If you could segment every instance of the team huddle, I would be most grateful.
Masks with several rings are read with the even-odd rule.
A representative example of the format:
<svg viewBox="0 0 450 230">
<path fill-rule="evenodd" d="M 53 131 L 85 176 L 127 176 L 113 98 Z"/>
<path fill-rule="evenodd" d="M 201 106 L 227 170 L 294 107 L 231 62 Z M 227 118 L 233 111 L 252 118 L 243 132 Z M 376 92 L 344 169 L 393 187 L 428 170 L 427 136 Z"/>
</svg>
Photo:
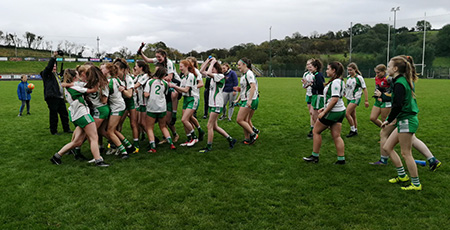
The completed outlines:
<svg viewBox="0 0 450 230">
<path fill-rule="evenodd" d="M 200 103 L 200 88 L 204 86 L 202 77 L 206 77 L 209 95 L 209 118 L 207 126 L 207 144 L 200 152 L 211 152 L 215 131 L 225 137 L 231 150 L 235 145 L 237 140 L 229 135 L 225 130 L 218 126 L 217 120 L 225 107 L 223 92 L 226 79 L 225 74 L 230 72 L 228 63 L 221 64 L 214 57 L 210 57 L 204 61 L 199 70 L 196 58 L 190 57 L 181 61 L 179 67 L 181 74 L 177 74 L 174 63 L 168 58 L 166 52 L 161 49 L 157 50 L 154 58 L 148 58 L 142 53 L 142 45 L 138 52 L 142 57 L 144 61 L 137 61 L 132 71 L 125 59 L 117 59 L 110 63 L 103 63 L 98 67 L 89 62 L 74 69 L 65 69 L 62 82 L 56 77 L 59 85 L 64 92 L 65 99 L 69 104 L 69 118 L 76 128 L 73 133 L 71 141 L 54 154 L 49 161 L 58 165 L 62 163 L 61 159 L 64 154 L 73 153 L 76 159 L 88 160 L 80 151 L 81 145 L 88 139 L 93 159 L 89 161 L 97 166 L 104 167 L 110 166 L 102 158 L 101 153 L 108 155 L 118 155 L 122 159 L 128 159 L 132 153 L 141 152 L 140 141 L 147 135 L 149 144 L 147 151 L 153 153 L 157 151 L 157 144 L 168 144 L 171 151 L 176 149 L 175 143 L 180 139 L 175 127 L 178 102 L 183 96 L 182 114 L 181 119 L 187 139 L 179 145 L 190 147 L 203 140 L 205 134 L 200 125 L 195 115 Z M 240 106 L 236 121 L 243 128 L 244 138 L 243 143 L 249 145 L 254 144 L 258 137 L 259 130 L 254 127 L 251 120 L 259 104 L 258 86 L 255 74 L 252 71 L 252 64 L 249 59 L 243 58 L 238 61 L 237 66 L 242 75 L 239 86 L 235 85 L 232 89 L 240 94 L 237 100 L 230 102 L 230 111 L 235 106 Z M 133 139 L 131 143 L 122 133 L 122 125 L 129 118 Z M 56 51 L 46 68 L 47 72 L 52 69 L 56 76 Z M 163 140 L 157 140 L 154 129 L 157 122 L 163 136 Z M 156 66 L 154 73 L 150 72 L 149 62 Z M 105 137 L 108 141 L 107 149 L 102 145 Z"/>
<path fill-rule="evenodd" d="M 396 168 L 398 176 L 388 180 L 392 184 L 402 184 L 411 181 L 411 183 L 401 188 L 405 190 L 422 190 L 422 186 L 419 180 L 417 166 L 411 151 L 412 146 L 427 158 L 430 170 L 434 171 L 441 166 L 441 162 L 435 158 L 426 145 L 415 136 L 419 123 L 417 115 L 419 111 L 415 96 L 415 87 L 414 82 L 417 78 L 413 60 L 410 56 L 402 56 L 393 57 L 386 68 L 382 63 L 375 68 L 376 78 L 376 89 L 374 93 L 375 103 L 371 113 L 370 120 L 381 129 L 380 136 L 380 150 L 381 156 L 379 161 L 370 164 L 374 165 L 387 165 L 389 157 Z M 326 71 L 329 81 L 324 84 L 324 78 L 320 71 L 322 67 L 321 61 L 317 59 L 310 59 L 307 63 L 307 72 L 303 75 L 302 84 L 306 91 L 306 100 L 310 115 L 310 130 L 308 137 L 313 138 L 313 150 L 311 155 L 302 159 L 307 162 L 318 163 L 323 131 L 329 128 L 337 151 L 337 160 L 335 164 L 341 165 L 345 164 L 344 142 L 341 136 L 342 121 L 346 118 L 350 125 L 350 133 L 345 137 L 350 138 L 358 135 L 356 113 L 356 107 L 360 104 L 363 93 L 365 108 L 369 107 L 367 88 L 363 78 L 355 63 L 350 63 L 347 67 L 348 76 L 345 84 L 343 77 L 344 67 L 340 62 L 331 62 L 327 67 Z M 399 143 L 401 147 L 401 153 L 407 166 L 410 176 L 406 173 L 399 155 L 393 149 Z M 346 96 L 348 103 L 346 108 L 343 100 Z"/>
</svg>

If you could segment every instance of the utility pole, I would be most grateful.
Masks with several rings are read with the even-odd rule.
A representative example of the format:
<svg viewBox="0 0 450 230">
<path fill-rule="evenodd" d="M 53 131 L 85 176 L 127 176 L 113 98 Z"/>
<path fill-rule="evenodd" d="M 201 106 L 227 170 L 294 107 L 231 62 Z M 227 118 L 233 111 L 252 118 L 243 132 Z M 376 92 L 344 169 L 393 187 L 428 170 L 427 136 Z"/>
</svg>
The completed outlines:
<svg viewBox="0 0 450 230">
<path fill-rule="evenodd" d="M 422 76 L 424 76 L 424 72 L 425 62 L 424 64 L 425 57 L 426 41 L 426 26 L 427 28 L 426 23 L 426 13 L 425 11 L 424 18 L 424 22 L 423 20 L 424 28 L 423 41 L 423 45 L 422 62 L 422 67 L 421 72 Z"/>
<path fill-rule="evenodd" d="M 400 10 L 400 8 L 398 5 L 397 7 L 393 7 L 391 10 L 391 12 L 394 12 L 394 28 L 393 43 L 393 50 L 392 55 L 395 56 L 395 52 L 396 54 L 395 49 L 396 49 L 395 45 L 396 29 L 396 12 Z"/>
<path fill-rule="evenodd" d="M 100 42 L 99 36 L 97 36 L 97 57 L 100 58 L 99 45 L 99 40 Z"/>
<path fill-rule="evenodd" d="M 269 29 L 269 77 L 272 77 L 272 63 L 271 58 L 272 60 L 272 54 L 271 39 L 271 32 L 272 26 L 270 26 Z"/>
<path fill-rule="evenodd" d="M 353 37 L 352 33 L 353 35 L 352 28 L 352 23 L 351 21 L 350 28 L 350 40 L 349 55 L 349 62 L 351 62 L 352 58 L 352 35 Z"/>
<path fill-rule="evenodd" d="M 388 35 L 387 50 L 387 56 L 386 67 L 389 62 L 390 58 L 389 53 L 390 55 L 390 25 L 391 17 L 389 17 L 388 30 Z"/>
</svg>

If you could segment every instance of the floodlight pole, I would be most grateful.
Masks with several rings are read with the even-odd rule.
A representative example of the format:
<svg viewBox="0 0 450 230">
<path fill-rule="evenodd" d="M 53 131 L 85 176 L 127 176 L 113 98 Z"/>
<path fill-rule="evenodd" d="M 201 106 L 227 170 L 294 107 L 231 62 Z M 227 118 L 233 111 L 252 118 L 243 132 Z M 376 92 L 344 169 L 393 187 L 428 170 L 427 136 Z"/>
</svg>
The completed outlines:
<svg viewBox="0 0 450 230">
<path fill-rule="evenodd" d="M 271 39 L 271 32 L 272 26 L 270 26 L 269 29 L 269 77 L 273 76 L 272 75 L 272 63 L 271 58 L 272 60 L 272 54 Z"/>
<path fill-rule="evenodd" d="M 396 33 L 396 12 L 400 10 L 400 8 L 398 5 L 397 7 L 393 7 L 391 10 L 391 12 L 394 12 L 394 28 L 393 43 L 393 56 L 395 56 L 395 39 L 396 35 L 395 37 Z"/>
<path fill-rule="evenodd" d="M 390 59 L 389 53 L 390 55 L 390 25 L 391 17 L 389 17 L 388 30 L 388 35 L 387 50 L 387 60 L 386 64 L 387 66 L 387 62 L 388 64 Z"/>
<path fill-rule="evenodd" d="M 352 38 L 353 34 L 352 29 L 353 25 L 351 21 L 350 26 L 350 40 L 349 55 L 349 62 L 353 61 L 352 60 Z"/>
<path fill-rule="evenodd" d="M 423 77 L 424 75 L 424 63 L 425 57 L 426 41 L 426 19 L 425 21 L 426 17 L 426 13 L 425 11 L 424 18 L 424 26 L 423 41 L 423 45 L 422 62 L 422 68 L 421 73 Z"/>
<path fill-rule="evenodd" d="M 100 58 L 99 45 L 99 40 L 100 42 L 99 36 L 97 36 L 97 57 Z"/>
</svg>

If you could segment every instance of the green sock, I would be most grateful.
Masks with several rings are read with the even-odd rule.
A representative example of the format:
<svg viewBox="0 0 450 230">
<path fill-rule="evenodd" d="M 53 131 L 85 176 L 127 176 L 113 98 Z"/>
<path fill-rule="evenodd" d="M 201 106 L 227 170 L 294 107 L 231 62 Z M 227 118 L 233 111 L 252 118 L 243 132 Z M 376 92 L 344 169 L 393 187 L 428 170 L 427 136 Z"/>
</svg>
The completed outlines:
<svg viewBox="0 0 450 230">
<path fill-rule="evenodd" d="M 176 111 L 172 111 L 172 118 L 176 118 L 176 116 L 177 112 Z"/>
<path fill-rule="evenodd" d="M 207 143 L 207 148 L 208 150 L 212 150 L 212 143 Z"/>
<path fill-rule="evenodd" d="M 133 139 L 133 143 L 136 148 L 140 148 L 139 139 Z"/>
<path fill-rule="evenodd" d="M 312 126 L 310 126 L 310 131 L 312 131 L 314 127 Z"/>
<path fill-rule="evenodd" d="M 192 130 L 191 133 L 191 135 L 193 139 L 197 139 L 197 137 L 194 130 Z"/>
<path fill-rule="evenodd" d="M 402 178 L 404 178 L 406 175 L 405 171 L 403 166 L 399 167 L 396 168 L 396 169 L 399 177 Z"/>
<path fill-rule="evenodd" d="M 413 185 L 414 184 L 416 186 L 420 186 L 420 184 L 419 177 L 411 177 L 411 181 Z"/>
<path fill-rule="evenodd" d="M 201 133 L 205 133 L 204 132 L 200 126 L 198 128 L 199 135 L 201 135 Z"/>
<path fill-rule="evenodd" d="M 436 160 L 436 159 L 434 156 L 427 159 L 427 161 L 428 161 L 430 165 L 435 164 Z"/>
<path fill-rule="evenodd" d="M 226 139 L 230 142 L 234 139 L 230 136 L 229 135 Z"/>
<path fill-rule="evenodd" d="M 381 155 L 380 161 L 385 164 L 389 163 L 388 162 L 389 156 L 385 156 Z"/>
<path fill-rule="evenodd" d="M 121 144 L 118 148 L 121 153 L 123 154 L 127 154 L 125 147 L 122 145 Z"/>
<path fill-rule="evenodd" d="M 319 157 L 319 153 L 312 152 L 312 156 Z"/>
<path fill-rule="evenodd" d="M 132 144 L 125 138 L 122 140 L 122 144 L 127 148 L 128 148 L 132 147 Z"/>
<path fill-rule="evenodd" d="M 168 143 L 171 145 L 173 144 L 171 137 L 170 136 L 166 138 Z"/>
<path fill-rule="evenodd" d="M 345 161 L 345 156 L 338 156 L 337 159 L 339 161 Z"/>
<path fill-rule="evenodd" d="M 81 148 L 79 147 L 75 147 L 74 151 L 75 155 L 77 155 L 81 154 Z"/>
<path fill-rule="evenodd" d="M 150 148 L 152 149 L 156 149 L 156 145 L 154 141 L 150 141 L 149 145 L 150 143 Z"/>
</svg>

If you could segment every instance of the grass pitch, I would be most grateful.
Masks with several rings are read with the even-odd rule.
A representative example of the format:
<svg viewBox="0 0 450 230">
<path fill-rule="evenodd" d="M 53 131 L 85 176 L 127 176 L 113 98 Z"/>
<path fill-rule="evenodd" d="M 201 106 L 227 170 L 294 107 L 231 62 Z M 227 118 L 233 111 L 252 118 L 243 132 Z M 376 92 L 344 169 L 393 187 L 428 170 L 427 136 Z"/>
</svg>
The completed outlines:
<svg viewBox="0 0 450 230">
<path fill-rule="evenodd" d="M 399 186 L 388 184 L 387 179 L 396 175 L 395 166 L 378 167 L 367 164 L 379 159 L 378 135 L 379 129 L 368 120 L 371 108 L 357 107 L 359 136 L 349 139 L 344 137 L 347 165 L 341 166 L 331 164 L 336 160 L 335 148 L 328 131 L 324 132 L 320 163 L 315 165 L 304 163 L 301 157 L 310 155 L 313 141 L 306 138 L 309 124 L 308 112 L 304 100 L 304 91 L 300 86 L 300 79 L 272 78 L 259 78 L 260 95 L 260 106 L 253 119 L 254 124 L 261 130 L 260 137 L 254 146 L 237 145 L 234 150 L 228 150 L 226 139 L 216 134 L 212 153 L 202 154 L 197 151 L 205 145 L 206 140 L 191 148 L 178 147 L 177 151 L 170 151 L 168 145 L 158 146 L 158 153 L 152 154 L 143 151 L 124 161 L 112 156 L 104 156 L 106 162 L 111 163 L 111 167 L 103 169 L 73 159 L 72 155 L 64 156 L 62 166 L 51 165 L 49 158 L 70 140 L 71 135 L 51 136 L 48 127 L 48 110 L 43 97 L 42 81 L 33 81 L 36 87 L 32 95 L 30 116 L 17 117 L 20 102 L 17 98 L 16 89 L 18 82 L 0 82 L 0 144 L 1 148 L 0 167 L 0 225 L 2 229 L 250 229 L 439 229 L 444 228 L 450 221 L 448 216 L 450 204 L 448 194 L 450 177 L 448 167 L 450 147 L 449 121 L 448 80 L 420 80 L 416 83 L 420 125 L 417 136 L 425 142 L 438 159 L 443 162 L 443 166 L 435 172 L 430 172 L 424 167 L 419 167 L 419 176 L 424 187 L 424 191 L 402 191 Z M 235 122 L 219 121 L 219 125 L 238 140 L 244 139 L 242 130 Z M 366 79 L 369 92 L 373 92 L 374 79 Z M 126 137 L 132 139 L 127 121 L 124 127 Z M 349 132 L 348 122 L 344 119 L 343 136 Z M 84 155 L 89 156 L 89 149 L 87 143 L 81 148 Z M 180 121 L 176 125 L 180 134 L 184 133 Z M 423 156 L 414 150 L 413 155 L 423 160 Z M 206 129 L 206 120 L 200 119 L 202 126 Z M 204 113 L 202 103 L 198 115 Z"/>
</svg>

